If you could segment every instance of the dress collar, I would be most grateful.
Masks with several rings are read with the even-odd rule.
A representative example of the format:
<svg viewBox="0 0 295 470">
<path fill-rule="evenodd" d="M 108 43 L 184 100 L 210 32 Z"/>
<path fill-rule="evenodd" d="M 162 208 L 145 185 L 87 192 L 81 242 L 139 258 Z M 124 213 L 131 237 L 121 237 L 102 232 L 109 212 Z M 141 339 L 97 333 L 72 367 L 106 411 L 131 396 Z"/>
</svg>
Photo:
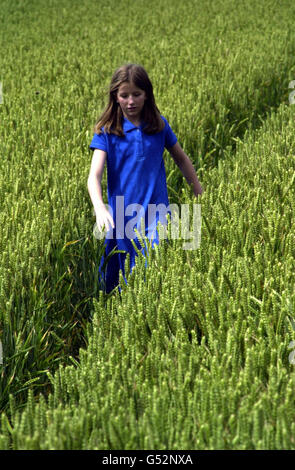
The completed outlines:
<svg viewBox="0 0 295 470">
<path fill-rule="evenodd" d="M 123 119 L 123 131 L 124 133 L 130 131 L 134 129 L 139 129 L 137 128 L 143 129 L 144 126 L 144 122 L 141 123 L 140 126 L 136 126 L 126 118 L 124 116 Z"/>
</svg>

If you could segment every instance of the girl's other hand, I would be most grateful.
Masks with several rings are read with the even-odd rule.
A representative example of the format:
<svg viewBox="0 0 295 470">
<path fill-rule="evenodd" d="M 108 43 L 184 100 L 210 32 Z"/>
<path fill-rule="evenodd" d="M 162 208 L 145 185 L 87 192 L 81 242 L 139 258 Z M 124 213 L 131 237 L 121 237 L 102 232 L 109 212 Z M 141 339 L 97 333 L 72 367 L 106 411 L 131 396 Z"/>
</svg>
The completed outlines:
<svg viewBox="0 0 295 470">
<path fill-rule="evenodd" d="M 107 231 L 115 226 L 114 223 L 113 219 L 111 215 L 107 209 L 105 205 L 101 205 L 97 210 L 96 208 L 96 221 L 97 229 L 101 232 Z"/>
</svg>

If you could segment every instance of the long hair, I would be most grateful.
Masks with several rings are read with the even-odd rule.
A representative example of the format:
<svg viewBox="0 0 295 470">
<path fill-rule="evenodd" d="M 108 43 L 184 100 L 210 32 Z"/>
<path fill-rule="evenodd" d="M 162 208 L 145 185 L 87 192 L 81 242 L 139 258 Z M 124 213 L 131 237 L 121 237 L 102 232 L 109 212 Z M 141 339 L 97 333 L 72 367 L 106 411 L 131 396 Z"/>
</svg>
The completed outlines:
<svg viewBox="0 0 295 470">
<path fill-rule="evenodd" d="M 161 117 L 159 110 L 156 105 L 153 90 L 152 84 L 145 69 L 141 66 L 136 64 L 126 64 L 117 69 L 112 77 L 109 89 L 109 102 L 106 108 L 94 126 L 94 132 L 98 134 L 102 133 L 102 128 L 103 126 L 106 133 L 112 133 L 120 136 L 124 136 L 122 125 L 123 119 L 123 114 L 120 106 L 117 102 L 117 95 L 120 85 L 124 82 L 132 83 L 137 87 L 145 91 L 146 95 L 146 99 L 142 111 L 142 119 L 145 124 L 144 131 L 149 134 L 153 134 L 161 131 L 165 125 Z"/>
</svg>

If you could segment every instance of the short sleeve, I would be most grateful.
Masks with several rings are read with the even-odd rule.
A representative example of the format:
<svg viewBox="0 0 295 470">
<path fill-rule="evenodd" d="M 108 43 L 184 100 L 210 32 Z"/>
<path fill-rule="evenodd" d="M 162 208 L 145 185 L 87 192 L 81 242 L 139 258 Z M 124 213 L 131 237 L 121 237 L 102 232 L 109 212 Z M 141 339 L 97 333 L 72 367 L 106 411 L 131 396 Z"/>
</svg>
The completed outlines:
<svg viewBox="0 0 295 470">
<path fill-rule="evenodd" d="M 168 149 L 175 145 L 177 141 L 177 137 L 176 136 L 172 130 L 167 120 L 162 116 L 163 119 L 165 123 L 165 129 L 164 127 L 165 137 L 165 148 Z"/>
<path fill-rule="evenodd" d="M 93 136 L 91 143 L 89 146 L 90 150 L 99 149 L 107 152 L 107 142 L 106 135 L 103 133 L 99 134 L 95 133 Z"/>
</svg>

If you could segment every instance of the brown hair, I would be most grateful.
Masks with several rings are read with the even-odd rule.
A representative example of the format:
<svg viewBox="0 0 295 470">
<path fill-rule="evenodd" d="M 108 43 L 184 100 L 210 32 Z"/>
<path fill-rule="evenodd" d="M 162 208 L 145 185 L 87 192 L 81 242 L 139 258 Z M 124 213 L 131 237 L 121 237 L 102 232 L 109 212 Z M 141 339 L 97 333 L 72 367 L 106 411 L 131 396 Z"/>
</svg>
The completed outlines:
<svg viewBox="0 0 295 470">
<path fill-rule="evenodd" d="M 113 75 L 109 89 L 109 102 L 106 108 L 96 123 L 93 131 L 98 134 L 102 133 L 101 129 L 103 126 L 105 132 L 115 134 L 119 136 L 124 136 L 122 125 L 123 118 L 123 114 L 120 106 L 117 102 L 117 93 L 120 86 L 123 82 L 133 83 L 137 87 L 145 91 L 146 95 L 146 98 L 142 112 L 142 118 L 145 124 L 144 131 L 149 134 L 153 134 L 159 132 L 163 129 L 165 124 L 161 117 L 159 110 L 156 105 L 153 90 L 152 84 L 145 69 L 141 66 L 136 64 L 126 64 L 117 69 Z"/>
</svg>

